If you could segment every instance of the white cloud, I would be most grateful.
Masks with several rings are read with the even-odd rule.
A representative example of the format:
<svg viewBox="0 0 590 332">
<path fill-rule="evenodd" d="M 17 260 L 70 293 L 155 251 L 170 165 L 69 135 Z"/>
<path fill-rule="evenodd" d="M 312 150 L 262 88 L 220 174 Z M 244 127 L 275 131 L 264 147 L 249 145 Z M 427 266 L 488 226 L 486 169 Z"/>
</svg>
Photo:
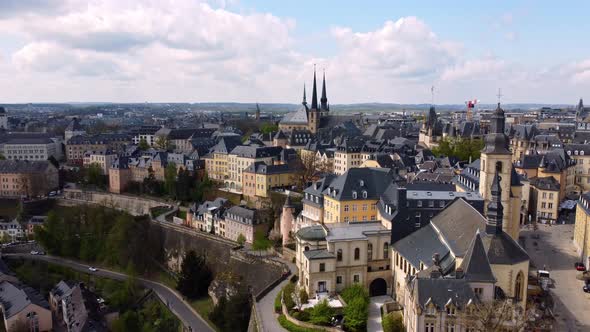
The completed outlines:
<svg viewBox="0 0 590 332">
<path fill-rule="evenodd" d="M 298 102 L 301 97 L 301 86 L 304 81 L 310 82 L 312 65 L 316 63 L 327 71 L 329 98 L 332 103 L 379 101 L 386 102 L 423 102 L 430 99 L 430 87 L 433 83 L 439 87 L 437 97 L 440 102 L 462 102 L 465 94 L 482 96 L 478 89 L 493 96 L 498 86 L 509 88 L 515 100 L 529 98 L 528 87 L 535 87 L 535 91 L 560 91 L 590 82 L 590 60 L 543 70 L 531 68 L 491 55 L 474 58 L 465 58 L 463 45 L 454 41 L 442 39 L 423 21 L 415 17 L 407 17 L 385 22 L 373 31 L 355 31 L 348 27 L 333 27 L 328 37 L 338 46 L 334 54 L 319 58 L 312 47 L 299 50 L 293 36 L 296 25 L 295 20 L 258 12 L 238 13 L 228 10 L 233 1 L 215 0 L 213 5 L 195 0 L 95 0 L 90 2 L 81 0 L 20 0 L 0 1 L 0 30 L 20 37 L 25 43 L 19 50 L 0 58 L 0 100 L 25 102 L 38 100 L 49 101 L 223 101 Z M 507 25 L 512 23 L 512 15 L 503 15 L 500 21 Z M 554 78 L 567 82 L 554 89 Z"/>
</svg>

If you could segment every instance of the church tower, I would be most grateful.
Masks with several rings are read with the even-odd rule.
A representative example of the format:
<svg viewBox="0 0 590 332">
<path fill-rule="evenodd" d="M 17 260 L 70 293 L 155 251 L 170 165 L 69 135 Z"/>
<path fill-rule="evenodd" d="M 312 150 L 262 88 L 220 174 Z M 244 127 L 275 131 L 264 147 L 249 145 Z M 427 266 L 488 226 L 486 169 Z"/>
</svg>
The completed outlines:
<svg viewBox="0 0 590 332">
<path fill-rule="evenodd" d="M 503 211 L 502 218 L 502 223 L 504 231 L 514 239 L 518 240 L 520 214 L 513 212 L 518 211 L 516 206 L 512 208 L 516 200 L 520 200 L 520 182 L 517 175 L 513 170 L 511 159 L 512 155 L 508 147 L 509 140 L 504 131 L 505 125 L 505 114 L 499 103 L 491 118 L 491 130 L 485 137 L 485 143 L 484 148 L 481 153 L 480 176 L 479 191 L 484 199 L 484 207 L 486 215 L 494 197 L 493 190 L 499 190 L 499 194 Z M 499 176 L 498 184 L 494 185 L 494 177 Z"/>
<path fill-rule="evenodd" d="M 325 70 L 323 74 L 322 94 L 320 100 L 320 112 L 321 118 L 327 117 L 329 113 L 329 107 L 326 90 L 326 83 Z"/>
<path fill-rule="evenodd" d="M 312 94 L 312 102 L 311 107 L 309 111 L 308 123 L 308 127 L 311 133 L 315 134 L 318 132 L 320 121 L 320 111 L 318 107 L 317 89 L 316 80 L 316 72 L 314 67 L 313 87 Z"/>
</svg>

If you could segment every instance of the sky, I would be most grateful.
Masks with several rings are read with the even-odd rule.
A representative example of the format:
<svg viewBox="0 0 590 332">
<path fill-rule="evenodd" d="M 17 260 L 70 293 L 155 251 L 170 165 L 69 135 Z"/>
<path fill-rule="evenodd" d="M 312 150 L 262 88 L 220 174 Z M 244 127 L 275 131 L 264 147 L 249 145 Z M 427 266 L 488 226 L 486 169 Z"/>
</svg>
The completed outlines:
<svg viewBox="0 0 590 332">
<path fill-rule="evenodd" d="M 478 99 L 483 103 L 497 103 L 500 88 L 502 103 L 537 103 L 574 104 L 590 90 L 590 45 L 588 41 L 590 1 L 557 2 L 540 0 L 488 1 L 384 1 L 193 0 L 0 0 L 0 103 L 55 102 L 233 102 L 300 103 L 304 83 L 310 91 L 315 64 L 319 78 L 325 71 L 329 103 L 336 104 L 375 102 L 460 104 L 467 100 Z"/>
</svg>

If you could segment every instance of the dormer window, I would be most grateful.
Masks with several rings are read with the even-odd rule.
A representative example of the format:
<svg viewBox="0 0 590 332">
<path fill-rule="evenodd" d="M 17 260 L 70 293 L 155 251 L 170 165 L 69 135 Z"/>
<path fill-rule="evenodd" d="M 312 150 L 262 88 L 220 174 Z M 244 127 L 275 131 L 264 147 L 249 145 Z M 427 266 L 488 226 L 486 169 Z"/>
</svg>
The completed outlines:
<svg viewBox="0 0 590 332">
<path fill-rule="evenodd" d="M 451 316 L 455 316 L 456 314 L 456 310 L 455 306 L 451 303 L 449 303 L 448 305 L 447 303 L 446 309 L 447 315 Z"/>
<path fill-rule="evenodd" d="M 352 194 L 353 199 L 357 199 L 357 192 L 355 191 L 353 191 Z"/>
<path fill-rule="evenodd" d="M 582 151 L 584 150 L 580 151 L 580 155 L 583 156 L 584 155 L 584 151 Z"/>
<path fill-rule="evenodd" d="M 363 198 L 367 199 L 365 198 L 367 198 L 367 193 L 368 192 L 364 191 L 362 193 Z"/>
<path fill-rule="evenodd" d="M 360 180 L 360 185 L 361 187 L 364 186 L 364 181 L 362 180 Z"/>
</svg>

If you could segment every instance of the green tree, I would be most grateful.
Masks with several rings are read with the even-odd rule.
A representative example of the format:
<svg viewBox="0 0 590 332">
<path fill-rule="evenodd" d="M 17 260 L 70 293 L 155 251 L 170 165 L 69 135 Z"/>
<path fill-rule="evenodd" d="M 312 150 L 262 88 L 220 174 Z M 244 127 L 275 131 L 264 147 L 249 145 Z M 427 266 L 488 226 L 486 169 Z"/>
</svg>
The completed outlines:
<svg viewBox="0 0 590 332">
<path fill-rule="evenodd" d="M 368 305 L 364 299 L 360 297 L 356 297 L 349 301 L 344 309 L 344 324 L 347 331 L 358 332 L 366 330 L 366 324 L 368 316 Z"/>
<path fill-rule="evenodd" d="M 96 186 L 102 188 L 106 188 L 107 177 L 103 173 L 100 165 L 96 163 L 92 163 L 86 167 L 85 172 L 85 183 Z"/>
<path fill-rule="evenodd" d="M 171 144 L 168 138 L 164 136 L 159 136 L 156 138 L 155 145 L 158 149 L 167 150 L 171 150 Z"/>
<path fill-rule="evenodd" d="M 141 139 L 140 140 L 138 146 L 139 150 L 140 150 L 144 151 L 149 149 L 150 147 L 147 141 L 143 138 Z"/>
<path fill-rule="evenodd" d="M 264 231 L 260 230 L 259 230 L 257 231 L 256 231 L 254 240 L 253 245 L 253 249 L 263 251 L 261 250 L 266 250 L 272 247 L 272 242 L 266 235 Z"/>
<path fill-rule="evenodd" d="M 232 331 L 245 332 L 248 330 L 248 325 L 250 317 L 251 307 L 251 296 L 247 292 L 241 291 L 227 299 L 225 297 L 221 297 L 218 303 L 210 314 L 209 317 L 212 322 L 223 332 L 234 332 Z"/>
<path fill-rule="evenodd" d="M 139 316 L 136 312 L 132 311 L 127 311 L 120 316 L 113 324 L 113 331 L 116 332 L 139 331 L 141 331 L 141 325 Z"/>
<path fill-rule="evenodd" d="M 276 124 L 272 123 L 265 123 L 261 126 L 260 131 L 260 132 L 264 134 L 268 134 L 273 132 L 277 132 L 278 131 L 278 127 Z"/>
<path fill-rule="evenodd" d="M 237 243 L 241 246 L 243 246 L 246 240 L 245 236 L 241 233 L 240 233 L 237 238 Z"/>
<path fill-rule="evenodd" d="M 164 178 L 164 180 L 166 193 L 173 198 L 176 198 L 176 191 L 177 171 L 176 164 L 172 162 L 169 162 L 165 169 Z"/>
<path fill-rule="evenodd" d="M 324 299 L 320 302 L 314 306 L 310 313 L 310 323 L 318 325 L 323 325 L 325 326 L 330 324 L 331 320 L 335 313 L 334 308 L 330 307 L 327 300 Z"/>
<path fill-rule="evenodd" d="M 213 279 L 213 274 L 209 266 L 207 265 L 205 257 L 202 255 L 197 255 L 194 250 L 191 250 L 186 253 L 181 265 L 181 268 L 177 284 L 177 289 L 185 296 L 190 299 L 196 299 L 207 294 L 208 288 Z"/>
<path fill-rule="evenodd" d="M 382 322 L 383 330 L 385 332 L 404 332 L 405 330 L 403 323 L 403 318 L 400 312 L 391 312 L 389 313 L 384 315 L 383 318 Z"/>
</svg>

